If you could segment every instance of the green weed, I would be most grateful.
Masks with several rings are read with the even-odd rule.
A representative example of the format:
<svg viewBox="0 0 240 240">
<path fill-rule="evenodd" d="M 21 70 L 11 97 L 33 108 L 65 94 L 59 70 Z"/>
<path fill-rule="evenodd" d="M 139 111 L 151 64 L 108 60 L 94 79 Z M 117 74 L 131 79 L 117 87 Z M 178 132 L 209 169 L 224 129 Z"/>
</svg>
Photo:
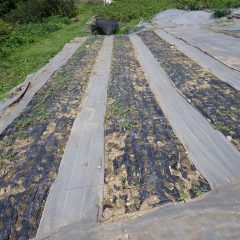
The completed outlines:
<svg viewBox="0 0 240 240">
<path fill-rule="evenodd" d="M 0 167 L 5 167 L 9 165 L 9 162 L 5 160 L 1 160 L 0 161 Z M 0 158 L 1 159 L 1 155 Z"/>
<path fill-rule="evenodd" d="M 213 17 L 216 18 L 220 18 L 228 16 L 231 14 L 231 10 L 227 9 L 215 9 L 213 13 Z"/>
<path fill-rule="evenodd" d="M 133 124 L 127 119 L 123 118 L 122 121 L 122 127 L 126 130 L 131 130 L 129 129 L 133 128 Z"/>
<path fill-rule="evenodd" d="M 98 15 L 108 19 L 115 19 L 119 21 L 127 23 L 132 21 L 137 19 L 138 23 L 141 19 L 147 20 L 151 18 L 152 16 L 160 11 L 164 10 L 168 8 L 175 7 L 177 1 L 173 0 L 139 0 L 118 0 L 111 4 L 104 7 L 100 5 L 96 6 L 95 11 L 96 15 Z"/>
<path fill-rule="evenodd" d="M 15 124 L 17 130 L 18 129 L 19 131 L 19 129 L 23 129 L 24 128 L 32 123 L 31 119 L 28 117 L 24 117 L 23 119 L 17 120 Z"/>
<path fill-rule="evenodd" d="M 185 8 L 192 10 L 213 9 L 221 9 L 232 8 L 236 8 L 240 6 L 240 1 L 238 0 L 180 0 L 182 1 L 178 1 L 177 6 L 178 8 L 182 8 L 187 9 Z"/>
<path fill-rule="evenodd" d="M 21 140 L 24 140 L 28 138 L 29 137 L 28 133 L 27 133 L 23 131 L 19 131 L 16 133 L 17 137 Z"/>
<path fill-rule="evenodd" d="M 8 152 L 4 151 L 0 153 L 0 160 L 2 161 L 9 160 L 13 159 L 16 154 L 16 153 L 12 151 L 10 152 Z"/>
<path fill-rule="evenodd" d="M 223 111 L 217 110 L 216 113 L 218 116 L 223 117 L 229 117 L 231 113 L 229 111 L 225 111 L 221 110 Z"/>
<path fill-rule="evenodd" d="M 124 177 L 120 177 L 120 185 L 122 189 L 125 189 L 126 187 L 126 178 Z"/>
<path fill-rule="evenodd" d="M 132 180 L 132 184 L 135 186 L 139 186 L 140 184 L 140 177 L 136 176 L 134 176 Z"/>
<path fill-rule="evenodd" d="M 232 127 L 230 126 L 225 125 L 221 122 L 217 121 L 214 123 L 214 128 L 226 134 L 228 134 L 231 130 L 232 132 Z"/>
<path fill-rule="evenodd" d="M 192 190 L 194 197 L 194 198 L 199 197 L 202 193 L 201 189 L 197 186 L 193 186 Z"/>
<path fill-rule="evenodd" d="M 16 25 L 5 23 L 1 20 L 0 21 L 0 100 L 4 98 L 7 92 L 25 79 L 27 75 L 36 71 L 47 63 L 64 45 L 66 43 L 73 39 L 73 38 L 89 34 L 86 28 L 85 23 L 92 17 L 94 5 L 78 5 L 78 14 L 77 21 L 71 22 L 64 17 L 55 16 L 46 19 L 39 23 L 35 23 L 20 25 Z M 4 25 L 4 30 L 1 26 Z"/>
<path fill-rule="evenodd" d="M 9 137 L 4 138 L 3 142 L 3 146 L 6 147 L 11 146 L 12 145 L 14 141 L 13 137 L 9 136 Z"/>
<path fill-rule="evenodd" d="M 181 190 L 180 193 L 180 199 L 179 197 L 178 201 L 186 202 L 189 197 L 189 193 L 187 188 L 185 188 Z"/>
</svg>

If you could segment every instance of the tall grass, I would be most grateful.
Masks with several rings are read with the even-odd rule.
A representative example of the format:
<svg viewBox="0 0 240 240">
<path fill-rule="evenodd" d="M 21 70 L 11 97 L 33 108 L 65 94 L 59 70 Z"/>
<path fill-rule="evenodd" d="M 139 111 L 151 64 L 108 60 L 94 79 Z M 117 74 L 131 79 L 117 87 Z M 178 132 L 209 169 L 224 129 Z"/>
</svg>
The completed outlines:
<svg viewBox="0 0 240 240">
<path fill-rule="evenodd" d="M 65 18 L 53 17 L 47 19 L 41 23 L 22 25 L 19 28 L 9 25 L 8 39 L 3 40 L 0 44 L 0 48 L 2 52 L 2 56 L 0 59 L 0 100 L 4 98 L 9 90 L 24 80 L 27 75 L 36 71 L 47 63 L 55 54 L 61 50 L 65 43 L 78 36 L 88 35 L 86 30 L 85 23 L 90 19 L 93 14 L 93 6 L 78 6 L 78 21 L 70 23 L 70 21 Z"/>
<path fill-rule="evenodd" d="M 129 22 L 138 20 L 143 18 L 145 20 L 150 18 L 157 13 L 164 10 L 175 7 L 180 8 L 192 10 L 206 9 L 208 8 L 212 9 L 231 8 L 240 7 L 240 0 L 115 0 L 113 4 L 104 7 L 100 6 L 94 9 L 96 14 L 108 19 L 115 19 L 119 21 L 125 22 Z"/>
<path fill-rule="evenodd" d="M 113 18 L 123 23 L 122 32 L 126 32 L 131 27 L 135 26 L 142 19 L 147 20 L 160 11 L 175 7 L 194 10 L 207 8 L 214 9 L 221 9 L 233 7 L 240 7 L 240 0 L 116 0 L 113 4 L 105 6 L 101 4 L 95 5 L 79 5 L 78 10 L 78 21 L 72 23 L 66 18 L 58 16 L 43 19 L 41 22 L 25 24 L 20 25 L 7 23 L 0 19 L 0 99 L 4 98 L 7 92 L 13 87 L 24 80 L 27 75 L 37 70 L 41 67 L 62 48 L 65 43 L 77 36 L 86 35 L 85 26 L 86 21 L 90 19 L 94 15 L 98 15 L 109 19 Z"/>
<path fill-rule="evenodd" d="M 115 19 L 119 21 L 125 22 L 129 22 L 138 19 L 145 18 L 143 19 L 148 19 L 160 11 L 167 10 L 165 9 L 176 7 L 176 0 L 118 0 L 113 3 L 104 7 L 103 7 L 99 5 L 99 6 L 95 8 L 95 12 L 96 14 L 108 19 Z"/>
<path fill-rule="evenodd" d="M 231 8 L 235 8 L 240 7 L 240 0 L 179 0 L 177 4 L 178 7 L 181 8 L 187 8 L 191 10 L 199 10 L 208 8 L 211 9 L 218 9 Z"/>
</svg>

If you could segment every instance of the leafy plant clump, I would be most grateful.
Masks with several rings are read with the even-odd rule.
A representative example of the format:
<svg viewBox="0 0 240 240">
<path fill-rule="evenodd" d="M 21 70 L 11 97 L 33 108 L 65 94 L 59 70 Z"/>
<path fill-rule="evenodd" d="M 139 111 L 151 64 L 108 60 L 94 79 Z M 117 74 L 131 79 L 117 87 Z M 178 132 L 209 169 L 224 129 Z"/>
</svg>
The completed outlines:
<svg viewBox="0 0 240 240">
<path fill-rule="evenodd" d="M 122 22 L 129 22 L 133 20 L 137 19 L 141 20 L 142 18 L 146 19 L 150 19 L 152 16 L 160 11 L 176 6 L 176 0 L 121 0 L 117 0 L 110 4 L 105 6 L 99 5 L 95 8 L 95 12 L 96 14 L 108 19 L 115 19 Z"/>
<path fill-rule="evenodd" d="M 4 58 L 8 55 L 13 53 L 17 47 L 29 44 L 36 42 L 41 38 L 51 33 L 61 29 L 66 25 L 70 23 L 70 20 L 66 17 L 56 16 L 52 16 L 42 20 L 41 22 L 37 23 L 33 23 L 21 25 L 17 25 L 8 23 L 0 19 L 0 45 L 2 46 L 0 50 L 0 58 Z"/>
<path fill-rule="evenodd" d="M 213 13 L 213 17 L 216 18 L 220 18 L 228 16 L 231 14 L 231 10 L 227 9 L 215 9 Z"/>
<path fill-rule="evenodd" d="M 95 9 L 95 14 L 108 19 L 115 19 L 119 21 L 127 23 L 138 20 L 140 21 L 142 19 L 147 20 L 149 19 L 159 12 L 171 8 L 176 8 L 193 10 L 212 9 L 224 9 L 231 8 L 240 7 L 240 0 L 115 0 L 113 3 L 104 7 L 102 5 L 98 5 Z"/>
<path fill-rule="evenodd" d="M 76 37 L 89 34 L 85 25 L 88 20 L 94 15 L 93 11 L 94 5 L 77 5 L 77 15 L 73 21 L 67 17 L 63 17 L 59 15 L 43 18 L 41 21 L 24 24 L 18 24 L 10 23 L 0 19 L 0 100 L 4 98 L 7 92 L 25 79 L 27 75 L 36 71 L 48 62 L 48 60 L 61 50 L 65 43 Z"/>
<path fill-rule="evenodd" d="M 240 7 L 240 1 L 238 0 L 178 0 L 177 3 L 177 7 L 180 8 L 192 10 L 213 9 L 218 9 L 235 8 Z"/>
<path fill-rule="evenodd" d="M 26 1 L 19 1 L 9 12 L 4 14 L 2 17 L 5 20 L 9 22 L 20 23 L 25 23 L 41 21 L 44 18 L 54 15 L 58 15 L 68 17 L 70 18 L 75 16 L 76 14 L 76 8 L 73 0 L 28 0 Z"/>
</svg>

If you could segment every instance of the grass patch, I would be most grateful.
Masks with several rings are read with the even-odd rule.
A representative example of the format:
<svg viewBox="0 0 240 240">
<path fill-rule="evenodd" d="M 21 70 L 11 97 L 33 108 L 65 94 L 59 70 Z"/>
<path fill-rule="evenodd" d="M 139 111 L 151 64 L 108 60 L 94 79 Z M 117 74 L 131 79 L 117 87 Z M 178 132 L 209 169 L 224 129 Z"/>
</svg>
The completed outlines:
<svg viewBox="0 0 240 240">
<path fill-rule="evenodd" d="M 113 3 L 104 7 L 100 5 L 97 5 L 94 10 L 95 14 L 104 18 L 109 19 L 115 19 L 120 22 L 120 26 L 119 33 L 126 33 L 130 29 L 134 29 L 137 24 L 142 20 L 146 21 L 150 20 L 153 16 L 161 11 L 171 8 L 176 8 L 194 10 L 210 9 L 214 10 L 216 15 L 226 14 L 227 8 L 233 8 L 240 7 L 240 0 L 115 0 Z"/>
<path fill-rule="evenodd" d="M 193 10 L 210 9 L 221 9 L 219 10 L 230 8 L 235 8 L 240 7 L 240 0 L 115 0 L 113 3 L 104 7 L 100 5 L 97 5 L 94 10 L 96 14 L 107 19 L 115 19 L 121 22 L 127 23 L 131 25 L 133 23 L 142 20 L 148 20 L 152 18 L 156 14 L 161 11 L 171 8 L 177 8 Z"/>
<path fill-rule="evenodd" d="M 225 15 L 230 7 L 240 7 L 240 0 L 148 0 L 116 0 L 113 4 L 108 5 L 96 4 L 79 5 L 77 10 L 78 14 L 76 22 L 72 22 L 65 17 L 55 16 L 49 18 L 43 19 L 41 23 L 34 23 L 18 25 L 9 24 L 0 19 L 0 100 L 4 98 L 7 92 L 25 79 L 27 75 L 36 71 L 47 63 L 55 54 L 61 50 L 65 43 L 78 36 L 88 35 L 84 24 L 94 15 L 102 16 L 107 19 L 116 19 L 120 26 L 118 34 L 127 33 L 130 29 L 134 29 L 137 24 L 142 20 L 147 21 L 151 19 L 154 15 L 161 11 L 171 8 L 185 8 L 195 10 L 209 8 L 215 10 L 213 14 L 217 17 Z"/>
<path fill-rule="evenodd" d="M 27 75 L 36 71 L 43 66 L 57 53 L 61 50 L 64 44 L 76 37 L 86 35 L 88 34 L 85 27 L 85 23 L 89 20 L 94 13 L 93 12 L 94 5 L 78 5 L 78 17 L 76 22 L 71 22 L 67 19 L 62 17 L 51 17 L 40 23 L 32 23 L 32 24 L 16 26 L 5 23 L 5 34 L 0 33 L 1 54 L 0 61 L 0 100 L 4 98 L 7 92 L 25 79 Z"/>
<path fill-rule="evenodd" d="M 94 10 L 95 14 L 104 18 L 109 19 L 115 19 L 120 22 L 120 26 L 119 33 L 126 33 L 129 29 L 133 28 L 142 20 L 146 21 L 150 20 L 152 16 L 153 16 L 159 12 L 167 9 L 177 7 L 177 0 L 116 0 L 111 4 L 104 7 L 100 5 L 97 5 Z"/>
<path fill-rule="evenodd" d="M 215 9 L 213 13 L 213 17 L 216 18 L 220 18 L 228 16 L 231 14 L 231 10 L 227 9 Z"/>
<path fill-rule="evenodd" d="M 177 7 L 180 8 L 192 10 L 213 9 L 218 9 L 235 8 L 240 7 L 240 1 L 238 0 L 181 0 L 177 2 Z"/>
<path fill-rule="evenodd" d="M 100 5 L 94 9 L 96 13 L 101 16 L 108 19 L 115 19 L 122 22 L 128 22 L 144 19 L 150 19 L 152 16 L 160 11 L 165 10 L 172 7 L 176 7 L 176 1 L 174 0 L 129 0 L 118 0 L 111 4 L 104 7 L 100 6 Z"/>
</svg>

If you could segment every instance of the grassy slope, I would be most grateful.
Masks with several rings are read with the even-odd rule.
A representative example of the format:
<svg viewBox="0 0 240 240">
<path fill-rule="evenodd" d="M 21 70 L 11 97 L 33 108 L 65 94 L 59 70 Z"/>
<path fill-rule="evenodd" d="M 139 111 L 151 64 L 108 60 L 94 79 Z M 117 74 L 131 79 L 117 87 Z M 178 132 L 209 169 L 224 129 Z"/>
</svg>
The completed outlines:
<svg viewBox="0 0 240 240">
<path fill-rule="evenodd" d="M 41 37 L 34 43 L 22 46 L 16 48 L 14 52 L 3 59 L 0 59 L 0 100 L 4 98 L 7 92 L 12 88 L 24 80 L 27 75 L 37 70 L 48 62 L 48 60 L 52 57 L 63 47 L 65 43 L 77 36 L 86 35 L 85 26 L 86 21 L 93 15 L 100 15 L 107 18 L 114 18 L 120 22 L 120 33 L 127 32 L 128 28 L 133 28 L 141 19 L 147 20 L 160 11 L 175 7 L 192 9 L 192 10 L 208 8 L 215 9 L 229 7 L 240 7 L 240 0 L 118 0 L 113 4 L 104 7 L 101 5 L 89 5 L 79 6 L 79 21 L 66 25 L 61 29 L 45 36 Z"/>
<path fill-rule="evenodd" d="M 211 9 L 225 8 L 236 7 L 240 7 L 240 0 L 116 0 L 113 4 L 105 6 L 105 8 L 100 7 L 96 7 L 98 14 L 110 19 L 113 18 L 119 21 L 128 22 L 135 20 L 139 20 L 143 18 L 146 19 L 150 19 L 154 15 L 160 11 L 175 7 L 180 8 L 184 8 L 194 10 L 210 8 Z"/>
<path fill-rule="evenodd" d="M 66 25 L 61 29 L 57 31 L 47 35 L 46 37 L 40 38 L 37 42 L 27 45 L 16 48 L 13 54 L 8 55 L 5 59 L 0 59 L 0 99 L 3 99 L 8 91 L 15 86 L 23 81 L 26 77 L 29 74 L 36 71 L 47 63 L 56 53 L 60 51 L 64 44 L 68 42 L 74 38 L 78 36 L 86 35 L 85 26 L 86 21 L 93 15 L 93 6 L 85 6 L 83 7 L 79 7 L 79 13 L 78 17 L 79 21 Z"/>
<path fill-rule="evenodd" d="M 117 0 L 112 4 L 108 5 L 103 8 L 97 5 L 95 9 L 96 14 L 108 19 L 117 19 L 120 23 L 120 33 L 124 33 L 128 31 L 129 28 L 133 28 L 142 20 L 146 21 L 151 19 L 152 16 L 161 11 L 171 8 L 177 7 L 176 0 Z"/>
<path fill-rule="evenodd" d="M 240 7 L 240 1 L 238 0 L 181 0 L 179 1 L 178 2 L 178 7 L 183 8 L 188 7 L 188 9 L 193 10 L 203 9 L 207 8 L 212 9 L 231 8 L 235 8 Z"/>
</svg>

